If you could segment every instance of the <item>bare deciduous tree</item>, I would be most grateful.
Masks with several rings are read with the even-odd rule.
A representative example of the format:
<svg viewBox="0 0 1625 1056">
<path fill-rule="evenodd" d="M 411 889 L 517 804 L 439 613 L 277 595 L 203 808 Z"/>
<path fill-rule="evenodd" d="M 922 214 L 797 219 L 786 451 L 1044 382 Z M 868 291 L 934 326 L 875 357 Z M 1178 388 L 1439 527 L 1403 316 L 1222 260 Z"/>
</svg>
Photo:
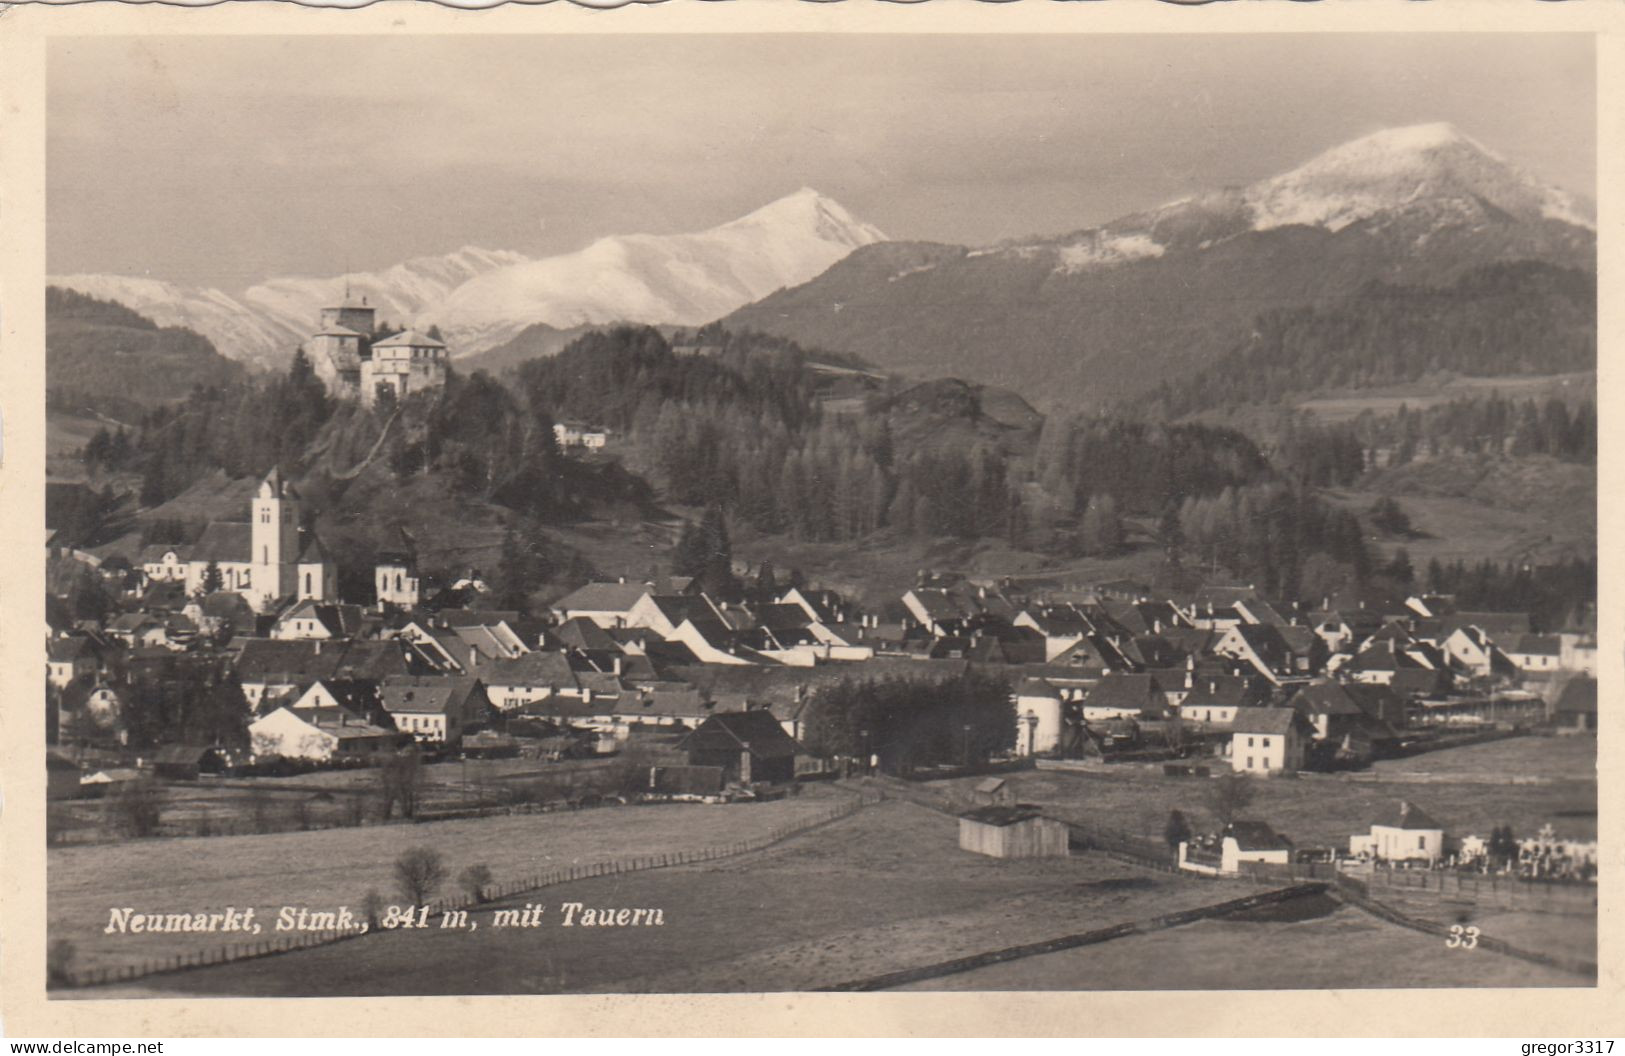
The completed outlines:
<svg viewBox="0 0 1625 1056">
<path fill-rule="evenodd" d="M 480 903 L 487 901 L 487 890 L 495 879 L 489 867 L 483 864 L 475 864 L 464 869 L 458 878 L 462 887 L 475 902 Z"/>
<path fill-rule="evenodd" d="M 1253 801 L 1256 789 L 1252 781 L 1242 774 L 1232 773 L 1222 775 L 1212 780 L 1207 791 L 1206 806 L 1221 829 L 1228 827 Z"/>
<path fill-rule="evenodd" d="M 424 905 L 446 878 L 447 872 L 440 853 L 429 847 L 417 847 L 404 852 L 395 862 L 395 875 L 401 893 L 413 905 Z"/>
<path fill-rule="evenodd" d="M 113 792 L 106 804 L 106 816 L 109 826 L 126 835 L 139 838 L 156 835 L 161 826 L 163 809 L 163 793 L 150 778 L 127 783 Z"/>
<path fill-rule="evenodd" d="M 415 816 L 420 802 L 422 783 L 421 758 L 414 749 L 389 756 L 379 770 L 382 799 L 383 817 L 387 819 L 392 816 L 393 810 L 398 806 L 401 816 L 409 819 Z"/>
</svg>

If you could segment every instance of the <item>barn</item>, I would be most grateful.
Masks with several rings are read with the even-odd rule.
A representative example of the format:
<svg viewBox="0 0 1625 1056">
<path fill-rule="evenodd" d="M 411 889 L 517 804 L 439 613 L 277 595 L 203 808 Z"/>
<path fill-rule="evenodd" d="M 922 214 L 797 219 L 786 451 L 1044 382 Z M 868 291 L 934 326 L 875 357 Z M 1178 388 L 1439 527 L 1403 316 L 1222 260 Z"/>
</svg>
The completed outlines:
<svg viewBox="0 0 1625 1056">
<path fill-rule="evenodd" d="M 1000 858 L 1066 857 L 1069 853 L 1069 828 L 1064 822 L 1043 816 L 1039 808 L 1029 804 L 985 806 L 961 814 L 959 820 L 959 837 L 961 849 Z"/>
<path fill-rule="evenodd" d="M 747 785 L 759 783 L 789 783 L 795 781 L 795 759 L 804 749 L 786 733 L 771 712 L 764 708 L 745 711 L 713 714 L 678 744 L 677 748 L 687 753 L 689 766 L 721 768 L 726 783 Z"/>
</svg>

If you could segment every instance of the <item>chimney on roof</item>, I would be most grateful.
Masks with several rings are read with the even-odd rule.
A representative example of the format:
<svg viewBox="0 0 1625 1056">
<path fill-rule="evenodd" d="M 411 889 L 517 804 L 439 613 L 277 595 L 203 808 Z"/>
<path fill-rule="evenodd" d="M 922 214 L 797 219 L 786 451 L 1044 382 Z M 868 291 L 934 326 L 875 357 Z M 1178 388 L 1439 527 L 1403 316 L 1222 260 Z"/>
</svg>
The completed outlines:
<svg viewBox="0 0 1625 1056">
<path fill-rule="evenodd" d="M 1399 815 L 1402 822 L 1408 817 L 1410 810 L 1410 805 L 1407 800 L 1401 800 L 1399 806 Z"/>
</svg>

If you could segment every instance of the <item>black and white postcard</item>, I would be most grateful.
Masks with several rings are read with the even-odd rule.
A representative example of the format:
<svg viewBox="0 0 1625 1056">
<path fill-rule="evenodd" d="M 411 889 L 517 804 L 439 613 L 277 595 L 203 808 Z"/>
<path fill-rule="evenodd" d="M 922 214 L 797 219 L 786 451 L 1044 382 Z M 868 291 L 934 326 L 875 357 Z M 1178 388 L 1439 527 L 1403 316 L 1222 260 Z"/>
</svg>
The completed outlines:
<svg viewBox="0 0 1625 1056">
<path fill-rule="evenodd" d="M 1598 247 L 1618 240 L 1620 19 L 1552 4 L 1421 11 L 1378 34 L 1335 11 L 976 5 L 673 5 L 455 12 L 443 9 L 18 11 L 10 106 L 25 115 L 8 161 L 7 418 L 7 834 L 34 931 L 6 951 L 37 1023 L 72 1022 L 108 1002 L 206 1034 L 234 999 L 320 998 L 429 1016 L 406 999 L 472 997 L 489 1018 L 422 1030 L 581 1030 L 565 1011 L 586 994 L 681 1011 L 786 994 L 783 1017 L 753 1003 L 754 1030 L 832 1034 L 888 1002 L 1005 1030 L 1197 1031 L 1212 1007 L 1218 1032 L 1295 1032 L 1331 1007 L 1393 1009 L 1324 1031 L 1422 1034 L 1600 1022 L 1621 977 L 1598 915 L 1622 865 L 1606 772 L 1621 644 L 1599 555 L 1599 450 L 1607 464 L 1599 349 L 1620 315 Z M 263 1012 L 275 1033 L 348 1029 L 317 1005 L 310 1025 Z M 1036 1011 L 1023 1026 L 992 999 L 1015 991 Z"/>
</svg>

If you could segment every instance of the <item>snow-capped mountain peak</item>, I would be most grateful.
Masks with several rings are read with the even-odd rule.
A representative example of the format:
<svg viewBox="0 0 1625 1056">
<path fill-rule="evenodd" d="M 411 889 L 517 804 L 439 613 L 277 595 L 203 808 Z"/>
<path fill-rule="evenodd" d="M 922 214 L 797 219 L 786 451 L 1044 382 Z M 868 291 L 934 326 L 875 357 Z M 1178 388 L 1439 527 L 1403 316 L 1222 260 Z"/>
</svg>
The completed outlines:
<svg viewBox="0 0 1625 1056">
<path fill-rule="evenodd" d="M 697 325 L 716 319 L 777 289 L 813 279 L 857 247 L 886 240 L 882 231 L 855 218 L 841 204 L 806 187 L 741 217 L 704 231 L 672 235 L 620 235 L 603 238 L 575 253 L 518 263 L 487 272 L 453 291 L 438 309 L 437 320 L 456 349 L 474 351 L 497 344 L 534 322 L 564 328 L 621 321 Z"/>
<path fill-rule="evenodd" d="M 321 278 L 292 276 L 269 279 L 234 296 L 221 291 L 111 275 L 66 276 L 53 281 L 91 295 L 118 300 L 164 325 L 186 326 L 208 336 L 226 356 L 279 368 L 310 333 L 322 308 L 346 296 L 364 298 L 377 309 L 379 322 L 421 328 L 438 324 L 457 356 L 479 352 L 505 340 L 535 322 L 564 328 L 621 321 L 695 325 L 716 319 L 779 288 L 809 281 L 859 246 L 887 240 L 882 231 L 858 219 L 836 201 L 810 188 L 804 188 L 707 231 L 675 235 L 611 235 L 571 253 L 536 260 L 515 252 L 466 245 L 445 255 L 417 257 L 375 272 L 356 272 Z"/>
<path fill-rule="evenodd" d="M 1580 226 L 1593 227 L 1582 203 L 1565 192 L 1539 182 L 1449 123 L 1439 122 L 1383 130 L 1331 148 L 1290 172 L 1255 183 L 1243 193 L 1258 231 L 1298 223 L 1335 230 L 1380 214 L 1399 212 L 1418 203 L 1450 203 L 1498 210 L 1521 220 L 1558 219 Z"/>
</svg>

